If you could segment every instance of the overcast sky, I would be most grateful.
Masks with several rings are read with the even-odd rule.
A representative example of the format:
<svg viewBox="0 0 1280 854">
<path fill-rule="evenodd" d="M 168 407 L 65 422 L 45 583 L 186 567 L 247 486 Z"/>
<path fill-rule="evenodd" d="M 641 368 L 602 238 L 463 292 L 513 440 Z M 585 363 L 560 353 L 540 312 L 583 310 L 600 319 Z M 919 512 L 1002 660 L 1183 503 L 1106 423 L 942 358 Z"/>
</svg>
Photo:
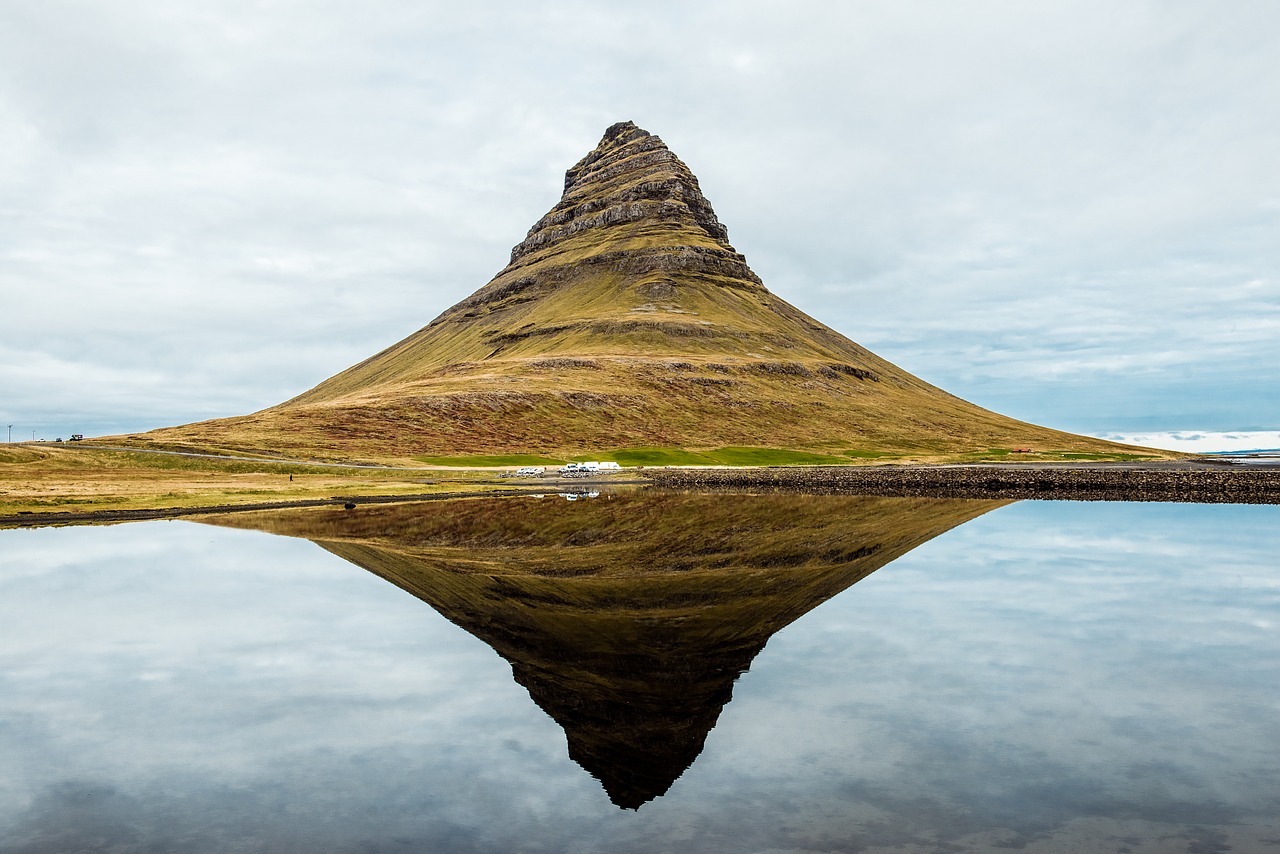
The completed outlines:
<svg viewBox="0 0 1280 854">
<path fill-rule="evenodd" d="M 415 330 L 496 274 L 529 227 L 559 199 L 563 171 L 594 146 L 607 125 L 626 118 L 659 135 L 695 171 L 734 243 L 775 293 L 923 378 L 982 405 L 1028 420 L 1082 432 L 1280 431 L 1280 3 L 1261 2 L 743 2 L 471 2 L 329 2 L 0 0 L 0 418 L 17 438 L 137 430 L 256 410 L 288 398 Z"/>
</svg>

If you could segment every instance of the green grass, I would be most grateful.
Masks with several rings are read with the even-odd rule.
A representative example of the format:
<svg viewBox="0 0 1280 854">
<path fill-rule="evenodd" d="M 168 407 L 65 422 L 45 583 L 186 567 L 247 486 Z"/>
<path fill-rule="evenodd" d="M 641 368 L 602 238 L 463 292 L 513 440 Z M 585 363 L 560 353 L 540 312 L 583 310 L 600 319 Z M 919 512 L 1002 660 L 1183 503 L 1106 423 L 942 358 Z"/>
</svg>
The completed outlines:
<svg viewBox="0 0 1280 854">
<path fill-rule="evenodd" d="M 1049 452 L 1066 460 L 1101 461 L 1130 461 L 1155 459 L 1156 455 L 1119 453 L 1110 454 L 1098 453 L 1063 452 Z"/>
<path fill-rule="evenodd" d="M 705 465 L 758 466 L 781 465 L 832 465 L 849 464 L 845 456 L 763 447 L 732 446 L 700 451 L 691 451 L 676 447 L 651 447 L 621 449 L 590 455 L 574 456 L 573 461 L 615 461 L 624 466 L 672 466 Z"/>
<path fill-rule="evenodd" d="M 793 465 L 841 465 L 849 463 L 845 457 L 792 450 L 757 447 L 725 447 L 704 453 L 723 465 L 746 466 Z"/>
<path fill-rule="evenodd" d="M 19 447 L 17 448 L 0 448 L 0 464 L 20 464 L 27 463 L 43 459 L 45 455 L 37 451 L 30 449 Z"/>
<path fill-rule="evenodd" d="M 412 459 L 428 465 L 463 467 L 493 467 L 516 466 L 561 465 L 564 461 L 543 456 L 527 454 L 509 454 L 503 455 L 427 456 L 416 456 Z M 582 460 L 593 459 L 584 456 Z"/>
<path fill-rule="evenodd" d="M 14 506 L 31 507 L 93 506 L 121 503 L 126 499 L 118 497 L 92 498 L 57 497 L 48 499 L 33 499 L 21 502 Z"/>
<path fill-rule="evenodd" d="M 315 475 L 348 476 L 355 472 L 367 477 L 392 476 L 384 470 L 334 466 L 315 466 L 304 463 L 286 463 L 232 459 L 213 456 L 204 457 L 124 451 L 101 451 L 89 449 L 85 452 L 85 460 L 91 464 L 104 464 L 107 468 L 115 467 L 145 470 L 162 470 L 219 473 L 260 474 L 308 474 Z M 74 462 L 77 457 L 68 457 Z"/>
<path fill-rule="evenodd" d="M 614 461 L 624 466 L 704 465 L 715 465 L 716 461 L 707 456 L 675 447 L 638 447 L 605 452 L 596 455 L 576 456 L 573 461 Z"/>
</svg>

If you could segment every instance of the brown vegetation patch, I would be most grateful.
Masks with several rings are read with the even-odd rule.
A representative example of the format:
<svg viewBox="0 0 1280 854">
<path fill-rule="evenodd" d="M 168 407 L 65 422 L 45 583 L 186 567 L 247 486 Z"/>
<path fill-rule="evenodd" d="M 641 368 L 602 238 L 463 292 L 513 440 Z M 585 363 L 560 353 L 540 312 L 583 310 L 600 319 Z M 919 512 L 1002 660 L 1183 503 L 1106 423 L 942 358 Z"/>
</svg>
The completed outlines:
<svg viewBox="0 0 1280 854">
<path fill-rule="evenodd" d="M 469 372 L 478 367 L 478 363 L 467 361 L 443 365 L 433 373 L 437 375 L 449 375 Z"/>
<path fill-rule="evenodd" d="M 675 283 L 669 280 L 659 280 L 639 284 L 635 290 L 638 295 L 647 300 L 673 300 L 677 294 L 677 288 Z"/>
<path fill-rule="evenodd" d="M 880 378 L 873 372 L 846 364 L 838 363 L 829 363 L 818 370 L 822 375 L 834 378 L 839 375 L 851 376 L 859 379 L 879 382 Z"/>
<path fill-rule="evenodd" d="M 592 369 L 599 370 L 599 363 L 594 359 L 566 357 L 559 358 L 549 358 L 536 360 L 528 363 L 531 368 L 539 370 L 580 369 Z"/>
<path fill-rule="evenodd" d="M 528 328 L 523 328 L 512 332 L 497 334 L 488 334 L 484 337 L 490 344 L 503 345 L 517 342 L 533 337 L 555 335 L 575 328 L 574 324 L 562 324 L 564 325 L 541 326 L 535 326 Z"/>
<path fill-rule="evenodd" d="M 593 392 L 571 391 L 573 392 L 560 392 L 557 396 L 572 407 L 576 409 L 601 409 L 610 406 L 611 400 L 609 396 Z"/>
<path fill-rule="evenodd" d="M 418 397 L 413 400 L 415 407 L 424 411 L 454 411 L 471 408 L 481 408 L 496 412 L 532 408 L 538 400 L 538 395 L 521 392 L 496 391 L 494 392 L 471 392 L 434 395 Z"/>
<path fill-rule="evenodd" d="M 602 321 L 590 324 L 587 328 L 592 333 L 603 335 L 621 335 L 638 332 L 657 332 L 661 334 L 678 337 L 711 338 L 725 337 L 726 333 L 696 324 L 654 320 L 621 320 L 617 321 Z"/>
<path fill-rule="evenodd" d="M 755 372 L 770 375 L 779 375 L 809 377 L 813 377 L 813 372 L 803 365 L 795 362 L 758 362 L 750 365 L 748 369 Z"/>
</svg>

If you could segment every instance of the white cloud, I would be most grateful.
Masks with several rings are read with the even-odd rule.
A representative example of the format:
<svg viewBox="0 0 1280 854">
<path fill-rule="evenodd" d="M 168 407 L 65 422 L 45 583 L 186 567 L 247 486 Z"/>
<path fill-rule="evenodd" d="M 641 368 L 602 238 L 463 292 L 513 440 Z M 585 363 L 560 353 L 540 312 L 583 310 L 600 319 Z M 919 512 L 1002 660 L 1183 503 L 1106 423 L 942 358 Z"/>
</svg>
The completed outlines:
<svg viewBox="0 0 1280 854">
<path fill-rule="evenodd" d="M 695 171 L 738 247 L 778 294 L 927 379 L 986 405 L 1073 429 L 1152 429 L 1178 423 L 1247 428 L 1280 423 L 1280 389 L 1260 366 L 1280 362 L 1280 115 L 1280 59 L 1270 42 L 1280 8 L 1262 3 L 1210 9 L 1194 3 L 996 2 L 977 8 L 924 0 L 900 4 L 656 3 L 638 7 L 561 2 L 454 7 L 399 2 L 249 5 L 223 0 L 192 6 L 145 1 L 9 5 L 0 15 L 0 339 L 14 353 L 58 353 L 62 359 L 126 370 L 143 361 L 171 388 L 199 380 L 206 397 L 147 412 L 131 429 L 253 409 L 286 397 L 409 333 L 488 280 L 532 223 L 557 200 L 561 175 L 613 121 L 629 118 L 661 135 Z M 6 382 L 0 389 L 0 418 L 41 423 L 56 417 L 43 397 Z M 204 354 L 232 350 L 258 362 L 253 380 L 210 359 L 193 374 L 187 344 L 194 336 Z M 21 373 L 39 386 L 48 359 L 18 360 Z M 110 410 L 87 389 L 78 395 L 86 415 Z"/>
<path fill-rule="evenodd" d="M 1173 431 L 1157 433 L 1116 433 L 1098 434 L 1099 438 L 1120 442 L 1177 451 L 1196 453 L 1205 453 L 1280 449 L 1280 430 L 1266 431 L 1218 432 L 1208 431 Z"/>
</svg>

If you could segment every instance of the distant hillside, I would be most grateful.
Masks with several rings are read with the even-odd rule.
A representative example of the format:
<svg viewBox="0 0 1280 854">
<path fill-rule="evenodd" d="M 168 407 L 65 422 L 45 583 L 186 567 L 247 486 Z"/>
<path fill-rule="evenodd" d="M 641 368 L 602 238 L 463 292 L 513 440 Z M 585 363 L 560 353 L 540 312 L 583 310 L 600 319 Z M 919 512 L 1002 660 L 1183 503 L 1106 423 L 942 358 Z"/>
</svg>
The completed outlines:
<svg viewBox="0 0 1280 854">
<path fill-rule="evenodd" d="M 609 128 L 597 147 L 567 172 L 563 198 L 512 251 L 510 262 L 492 281 L 412 335 L 287 402 L 252 415 L 153 431 L 143 441 L 348 458 L 533 452 L 565 455 L 636 447 L 715 448 L 733 446 L 801 449 L 853 456 L 932 457 L 1024 448 L 1109 454 L 1129 448 L 1014 421 L 952 396 L 891 364 L 770 293 L 734 248 L 692 173 L 657 137 L 625 121 Z"/>
</svg>

